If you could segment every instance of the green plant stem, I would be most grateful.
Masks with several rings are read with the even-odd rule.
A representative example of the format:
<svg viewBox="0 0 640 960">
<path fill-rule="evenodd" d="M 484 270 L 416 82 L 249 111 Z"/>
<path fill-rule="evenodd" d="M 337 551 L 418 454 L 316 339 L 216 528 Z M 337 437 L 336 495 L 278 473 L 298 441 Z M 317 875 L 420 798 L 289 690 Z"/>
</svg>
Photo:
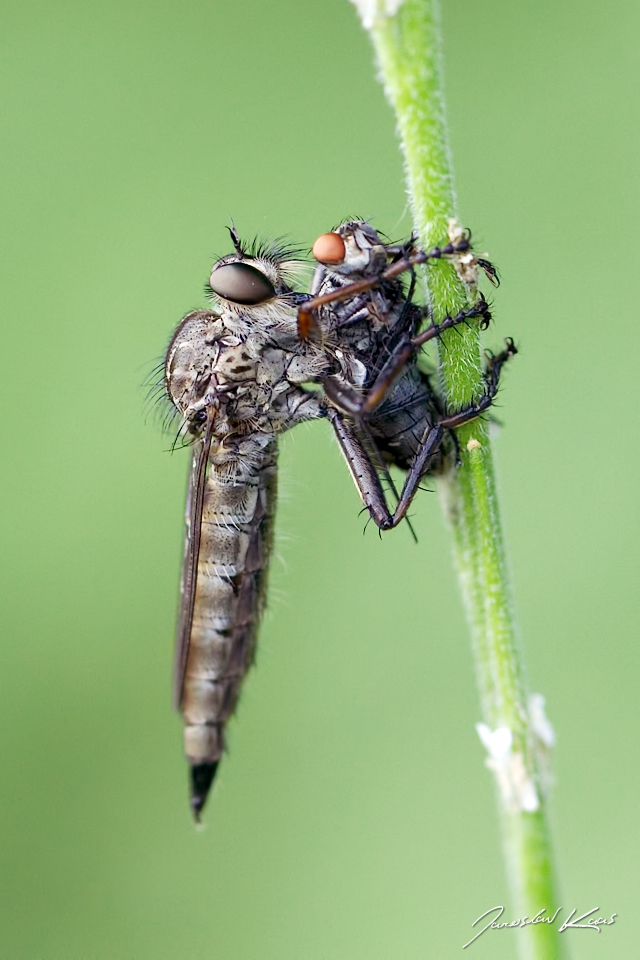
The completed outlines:
<svg viewBox="0 0 640 960">
<path fill-rule="evenodd" d="M 511 734 L 511 748 L 506 755 L 494 757 L 503 841 L 515 917 L 533 918 L 543 907 L 550 916 L 558 906 L 554 895 L 551 847 L 545 807 L 543 774 L 538 765 L 541 743 L 529 716 L 523 670 L 516 639 L 489 436 L 486 421 L 478 419 L 458 430 L 462 466 L 440 482 L 442 499 L 453 534 L 457 567 L 471 631 L 484 724 L 492 731 L 506 728 Z M 372 38 L 386 92 L 396 114 L 415 226 L 424 250 L 446 241 L 448 219 L 456 216 L 456 201 L 448 142 L 440 64 L 440 38 L 437 0 L 403 0 L 377 0 L 377 13 L 372 13 L 371 0 L 354 0 Z M 449 409 L 459 408 L 483 392 L 479 328 L 475 326 L 445 336 L 440 355 L 440 374 Z M 428 298 L 436 321 L 463 308 L 475 294 L 460 281 L 452 263 L 441 261 L 430 266 L 427 275 Z M 530 924 L 520 932 L 521 955 L 528 960 L 559 960 L 563 945 L 558 922 Z"/>
</svg>

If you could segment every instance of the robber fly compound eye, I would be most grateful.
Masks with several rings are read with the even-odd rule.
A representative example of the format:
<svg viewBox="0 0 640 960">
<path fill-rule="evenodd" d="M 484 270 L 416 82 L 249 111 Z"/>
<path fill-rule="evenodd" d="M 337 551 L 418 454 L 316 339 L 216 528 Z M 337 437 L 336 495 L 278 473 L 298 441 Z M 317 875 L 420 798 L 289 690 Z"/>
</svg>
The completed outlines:
<svg viewBox="0 0 640 960">
<path fill-rule="evenodd" d="M 343 238 L 338 234 L 333 232 L 324 234 L 317 238 L 312 248 L 312 254 L 316 260 L 322 263 L 333 264 L 338 264 L 344 261 L 346 253 L 346 248 Z"/>
<path fill-rule="evenodd" d="M 276 297 L 276 292 L 271 282 L 260 270 L 244 262 L 235 262 L 222 264 L 213 268 L 209 282 L 212 291 L 225 300 L 242 305 L 258 305 L 266 302 Z"/>
</svg>

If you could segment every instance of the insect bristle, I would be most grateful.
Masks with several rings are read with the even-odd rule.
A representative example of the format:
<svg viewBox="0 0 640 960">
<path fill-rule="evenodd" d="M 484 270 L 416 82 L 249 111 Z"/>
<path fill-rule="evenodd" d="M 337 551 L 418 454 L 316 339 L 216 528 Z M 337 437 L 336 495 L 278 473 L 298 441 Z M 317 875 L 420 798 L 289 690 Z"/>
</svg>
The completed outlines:
<svg viewBox="0 0 640 960">
<path fill-rule="evenodd" d="M 151 418 L 156 424 L 159 420 L 161 432 L 166 433 L 168 428 L 178 414 L 167 392 L 165 378 L 165 364 L 164 359 L 158 359 L 141 384 L 141 389 L 146 388 L 143 404 L 145 423 Z"/>
<path fill-rule="evenodd" d="M 335 232 L 341 226 L 346 223 L 370 223 L 371 218 L 368 218 L 358 215 L 344 217 L 337 223 L 331 228 L 331 232 Z"/>
</svg>

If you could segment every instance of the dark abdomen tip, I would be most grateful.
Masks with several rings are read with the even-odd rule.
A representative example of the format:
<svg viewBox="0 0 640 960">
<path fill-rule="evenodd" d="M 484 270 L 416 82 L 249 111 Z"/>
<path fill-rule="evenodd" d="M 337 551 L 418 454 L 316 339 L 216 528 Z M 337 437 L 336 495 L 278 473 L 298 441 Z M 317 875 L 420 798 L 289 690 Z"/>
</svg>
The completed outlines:
<svg viewBox="0 0 640 960">
<path fill-rule="evenodd" d="M 211 763 L 204 763 L 195 765 L 191 767 L 191 805 L 194 818 L 199 824 L 201 817 L 201 813 L 204 807 L 216 773 L 219 761 Z"/>
</svg>

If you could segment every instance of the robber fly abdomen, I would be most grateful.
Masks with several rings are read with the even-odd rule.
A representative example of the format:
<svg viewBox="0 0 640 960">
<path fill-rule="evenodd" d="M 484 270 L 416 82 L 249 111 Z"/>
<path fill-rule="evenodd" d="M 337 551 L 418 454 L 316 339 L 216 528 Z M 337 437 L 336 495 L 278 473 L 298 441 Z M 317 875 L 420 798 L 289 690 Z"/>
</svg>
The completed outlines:
<svg viewBox="0 0 640 960">
<path fill-rule="evenodd" d="M 274 442 L 257 451 L 249 470 L 242 461 L 217 463 L 211 455 L 203 495 L 198 564 L 189 643 L 184 664 L 179 664 L 175 675 L 183 678 L 177 693 L 185 722 L 185 752 L 192 766 L 193 804 L 196 810 L 210 786 L 225 748 L 224 727 L 236 707 L 242 681 L 253 660 L 257 632 L 264 605 L 275 515 L 277 480 L 276 468 L 277 448 Z"/>
<path fill-rule="evenodd" d="M 305 391 L 300 384 L 317 379 L 328 363 L 319 348 L 299 342 L 296 327 L 296 308 L 301 296 L 293 293 L 286 279 L 291 254 L 276 247 L 244 249 L 232 230 L 236 253 L 215 263 L 208 288 L 217 311 L 194 311 L 182 320 L 168 348 L 165 366 L 166 391 L 182 417 L 182 430 L 194 438 L 194 454 L 189 489 L 175 677 L 175 698 L 185 720 L 185 750 L 191 769 L 191 802 L 194 815 L 199 818 L 224 749 L 225 725 L 235 707 L 242 681 L 253 659 L 257 630 L 264 603 L 273 529 L 276 494 L 277 436 L 298 422 L 325 415 L 318 396 Z"/>
</svg>

